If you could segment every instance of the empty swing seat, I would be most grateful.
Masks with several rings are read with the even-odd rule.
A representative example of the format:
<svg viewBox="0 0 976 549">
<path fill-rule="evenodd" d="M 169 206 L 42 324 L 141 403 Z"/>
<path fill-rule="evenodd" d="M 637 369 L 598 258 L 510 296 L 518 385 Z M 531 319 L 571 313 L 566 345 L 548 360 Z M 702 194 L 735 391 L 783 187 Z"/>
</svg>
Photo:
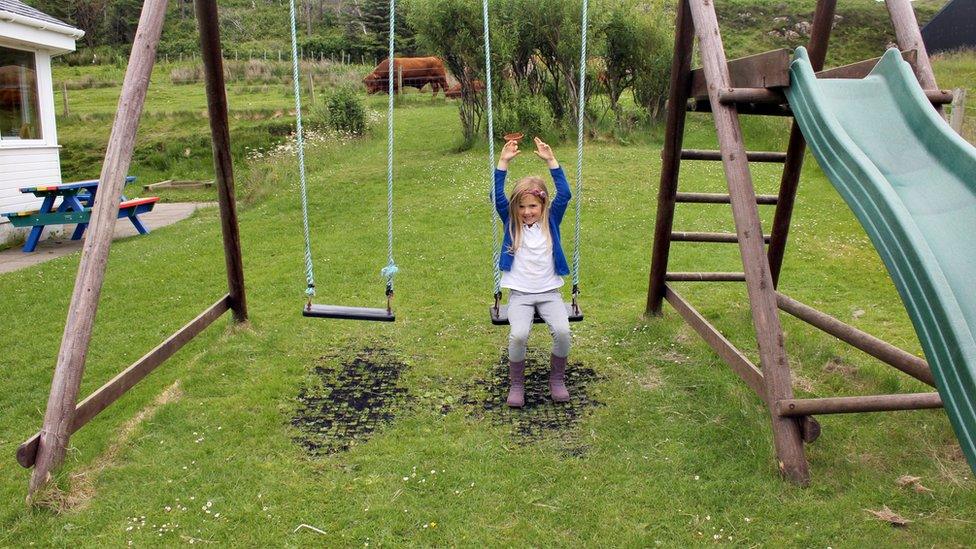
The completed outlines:
<svg viewBox="0 0 976 549">
<path fill-rule="evenodd" d="M 303 316 L 307 317 L 373 321 L 390 322 L 395 321 L 395 315 L 391 310 L 380 308 L 352 307 L 329 305 L 321 305 L 311 304 L 303 308 Z"/>
<path fill-rule="evenodd" d="M 498 307 L 490 306 L 489 309 L 492 325 L 509 325 L 508 310 L 508 305 L 499 305 Z M 583 320 L 583 314 L 578 305 L 575 305 L 571 302 L 564 302 L 570 322 L 578 322 Z M 536 310 L 533 320 L 534 324 L 545 323 Z"/>
</svg>

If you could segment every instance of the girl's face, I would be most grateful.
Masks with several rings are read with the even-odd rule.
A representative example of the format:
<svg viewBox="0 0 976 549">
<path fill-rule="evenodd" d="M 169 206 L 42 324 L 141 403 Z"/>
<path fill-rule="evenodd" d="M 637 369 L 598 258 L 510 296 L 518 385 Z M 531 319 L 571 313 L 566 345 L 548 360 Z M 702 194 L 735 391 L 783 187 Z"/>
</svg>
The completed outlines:
<svg viewBox="0 0 976 549">
<path fill-rule="evenodd" d="M 540 220 L 543 210 L 543 204 L 540 198 L 530 194 L 525 194 L 520 198 L 518 206 L 518 213 L 521 223 L 528 225 L 532 225 Z"/>
</svg>

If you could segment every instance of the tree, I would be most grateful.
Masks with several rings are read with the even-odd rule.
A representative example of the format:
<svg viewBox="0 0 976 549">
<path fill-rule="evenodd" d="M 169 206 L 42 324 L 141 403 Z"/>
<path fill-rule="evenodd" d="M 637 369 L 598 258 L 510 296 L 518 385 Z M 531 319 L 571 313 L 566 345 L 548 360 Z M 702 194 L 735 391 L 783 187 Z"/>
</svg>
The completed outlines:
<svg viewBox="0 0 976 549">
<path fill-rule="evenodd" d="M 484 76 L 483 31 L 482 14 L 479 3 L 468 0 L 426 0 L 413 3 L 407 13 L 412 19 L 419 43 L 430 52 L 441 57 L 449 69 L 460 82 L 463 90 L 474 90 L 473 79 Z M 478 136 L 484 110 L 483 94 L 462 93 L 459 106 L 459 113 L 465 146 L 470 146 Z"/>
<path fill-rule="evenodd" d="M 363 0 L 361 8 L 361 23 L 367 34 L 365 45 L 370 49 L 364 53 L 379 58 L 388 56 L 389 28 L 390 23 L 389 12 L 389 0 Z M 398 2 L 396 6 L 395 31 L 395 48 L 398 55 L 413 55 L 415 48 L 415 32 L 406 13 L 408 7 L 402 2 Z"/>
<path fill-rule="evenodd" d="M 651 119 L 660 120 L 663 116 L 670 85 L 670 71 L 673 54 L 673 27 L 667 22 L 674 17 L 659 14 L 656 18 L 647 13 L 645 17 L 637 17 L 641 55 L 635 67 L 636 72 L 632 88 L 635 102 L 646 110 Z"/>
<path fill-rule="evenodd" d="M 102 31 L 106 34 L 104 42 L 114 45 L 131 44 L 134 38 L 142 8 L 142 0 L 112 0 L 108 5 L 105 15 L 105 24 Z"/>
<path fill-rule="evenodd" d="M 88 48 L 105 42 L 100 37 L 106 21 L 107 11 L 111 0 L 76 0 L 72 2 L 65 2 L 58 0 L 41 0 L 35 3 L 38 9 L 67 23 L 85 31 L 84 43 Z"/>
<path fill-rule="evenodd" d="M 525 88 L 524 92 L 536 95 L 542 92 L 543 75 L 541 71 L 542 67 L 534 61 L 537 57 L 537 45 L 540 40 L 540 29 L 533 23 L 539 18 L 530 14 L 539 8 L 536 0 L 501 0 L 497 20 L 510 38 L 510 47 L 506 57 L 510 60 L 507 65 L 510 70 L 516 88 Z"/>
</svg>

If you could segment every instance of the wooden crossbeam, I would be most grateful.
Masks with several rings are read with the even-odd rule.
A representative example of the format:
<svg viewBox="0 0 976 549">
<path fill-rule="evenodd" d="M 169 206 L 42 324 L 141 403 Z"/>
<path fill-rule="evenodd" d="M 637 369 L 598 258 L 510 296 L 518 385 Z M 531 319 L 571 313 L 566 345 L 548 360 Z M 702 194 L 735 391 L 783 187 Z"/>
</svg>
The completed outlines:
<svg viewBox="0 0 976 549">
<path fill-rule="evenodd" d="M 784 87 L 789 85 L 789 76 L 788 72 L 791 54 L 789 50 L 784 48 L 752 55 L 728 61 L 727 66 L 731 87 L 756 87 L 760 88 L 777 87 Z M 704 69 L 699 68 L 692 71 L 690 96 L 697 98 L 708 98 L 708 92 Z"/>
<path fill-rule="evenodd" d="M 780 309 L 805 322 L 857 348 L 930 386 L 935 387 L 935 381 L 930 368 L 925 360 L 845 323 L 829 315 L 789 297 L 777 291 L 777 304 Z"/>
<path fill-rule="evenodd" d="M 816 72 L 817 78 L 854 79 L 865 78 L 881 59 L 881 57 L 877 57 L 870 59 L 828 69 L 821 70 Z M 901 51 L 903 59 L 911 65 L 915 69 L 917 62 L 917 50 Z"/>
<path fill-rule="evenodd" d="M 786 103 L 785 95 L 781 91 L 762 88 L 731 88 L 719 90 L 719 101 L 724 104 L 744 104 L 757 106 L 768 105 L 775 107 L 783 107 Z M 952 90 L 923 90 L 929 101 L 936 105 L 941 105 L 951 103 L 953 98 Z"/>
<path fill-rule="evenodd" d="M 69 435 L 77 431 L 155 369 L 206 328 L 230 308 L 230 295 L 225 295 L 176 332 L 155 348 L 107 382 L 76 406 L 69 432 Z M 28 468 L 34 465 L 41 433 L 38 432 L 18 447 L 17 460 L 21 466 Z"/>
<path fill-rule="evenodd" d="M 719 101 L 724 104 L 759 103 L 757 104 L 786 104 L 787 100 L 784 92 L 779 89 L 771 89 L 755 87 L 740 87 L 736 88 L 721 89 L 718 92 Z"/>
<path fill-rule="evenodd" d="M 670 287 L 666 286 L 665 298 L 685 320 L 705 341 L 757 395 L 762 400 L 766 401 L 766 395 L 764 377 L 762 371 L 757 367 L 713 326 L 687 301 Z"/>
</svg>

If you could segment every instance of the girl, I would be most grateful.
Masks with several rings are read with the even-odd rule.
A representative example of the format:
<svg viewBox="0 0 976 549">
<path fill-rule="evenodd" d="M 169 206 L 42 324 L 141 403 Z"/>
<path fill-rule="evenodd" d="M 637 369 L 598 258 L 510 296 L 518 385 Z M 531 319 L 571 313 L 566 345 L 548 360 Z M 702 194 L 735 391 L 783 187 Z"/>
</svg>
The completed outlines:
<svg viewBox="0 0 976 549">
<path fill-rule="evenodd" d="M 510 290 L 508 313 L 511 330 L 509 338 L 509 367 L 510 389 L 507 399 L 507 406 L 521 408 L 524 404 L 526 346 L 535 311 L 545 320 L 553 336 L 549 385 L 552 398 L 555 402 L 568 402 L 570 396 L 565 384 L 565 368 L 570 347 L 570 330 L 567 312 L 559 289 L 564 283 L 562 276 L 570 273 L 561 245 L 559 227 L 571 197 L 570 189 L 564 173 L 549 146 L 535 137 L 536 153 L 547 165 L 556 188 L 556 195 L 551 199 L 543 179 L 533 176 L 525 177 L 517 182 L 510 196 L 506 198 L 504 188 L 509 162 L 520 153 L 517 140 L 508 141 L 502 150 L 495 173 L 495 207 L 505 226 L 504 237 L 499 267 L 502 272 L 501 286 Z"/>
</svg>

